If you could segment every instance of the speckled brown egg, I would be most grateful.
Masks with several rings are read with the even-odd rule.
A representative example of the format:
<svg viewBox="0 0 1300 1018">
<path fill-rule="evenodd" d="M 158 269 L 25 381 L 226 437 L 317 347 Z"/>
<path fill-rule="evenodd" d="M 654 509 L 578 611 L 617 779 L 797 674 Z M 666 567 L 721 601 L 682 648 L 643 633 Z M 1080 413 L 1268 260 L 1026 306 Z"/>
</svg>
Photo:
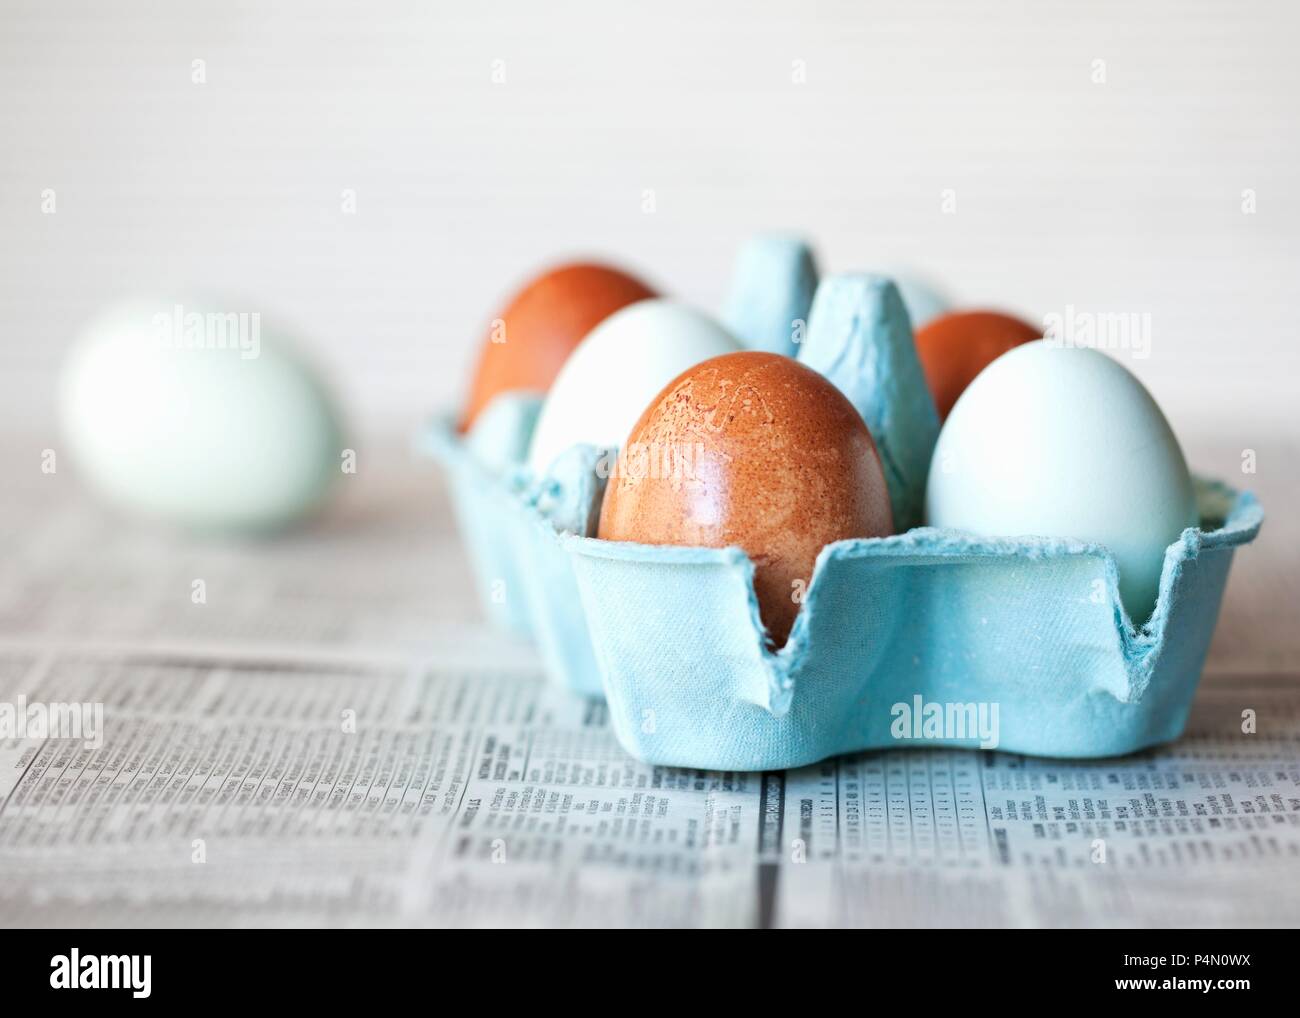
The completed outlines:
<svg viewBox="0 0 1300 1018">
<path fill-rule="evenodd" d="M 590 330 L 614 312 L 629 304 L 655 295 L 653 291 L 639 280 L 615 268 L 598 264 L 577 263 L 562 266 L 540 275 L 523 288 L 490 325 L 460 423 L 461 431 L 467 430 L 484 407 L 499 393 L 516 390 L 546 393 L 569 354 Z"/>
<path fill-rule="evenodd" d="M 652 544 L 742 548 L 755 564 L 755 587 L 763 621 L 775 646 L 785 644 L 822 547 L 837 540 L 888 535 L 893 530 L 890 501 L 878 452 L 862 417 L 837 388 L 815 371 L 785 356 L 746 350 L 709 359 L 678 376 L 651 403 L 632 430 L 605 495 L 598 532 L 601 539 Z"/>
<path fill-rule="evenodd" d="M 916 332 L 915 342 L 926 379 L 941 420 L 945 419 L 963 391 L 987 365 L 1014 347 L 1041 338 L 1044 331 L 1010 315 L 987 311 L 952 312 L 935 319 Z"/>
</svg>

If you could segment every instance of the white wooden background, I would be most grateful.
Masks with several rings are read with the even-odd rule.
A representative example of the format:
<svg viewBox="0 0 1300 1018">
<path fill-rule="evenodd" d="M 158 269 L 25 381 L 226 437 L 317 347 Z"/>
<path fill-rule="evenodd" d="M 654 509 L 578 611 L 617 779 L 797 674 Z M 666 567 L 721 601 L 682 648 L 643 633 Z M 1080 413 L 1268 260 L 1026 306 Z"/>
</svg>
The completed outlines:
<svg viewBox="0 0 1300 1018">
<path fill-rule="evenodd" d="M 115 294 L 196 288 L 286 319 L 329 367 L 360 424 L 405 424 L 458 397 L 477 336 L 503 293 L 535 267 L 564 252 L 610 252 L 690 300 L 718 306 L 736 245 L 757 228 L 791 227 L 816 238 L 830 269 L 912 267 L 967 302 L 999 304 L 1037 317 L 1064 307 L 1152 314 L 1153 357 L 1136 365 L 1181 426 L 1253 428 L 1296 418 L 1289 395 L 1300 367 L 1291 302 L 1300 270 L 1300 60 L 1300 8 L 1283 2 L 809 3 L 586 3 L 277 3 L 0 0 L 0 363 L 18 395 L 0 402 L 0 420 L 46 415 L 52 372 L 77 324 Z M 1241 213 L 1243 190 L 1256 191 L 1257 213 Z M 356 191 L 356 215 L 341 212 L 343 190 Z M 55 190 L 57 213 L 42 214 L 44 190 Z M 956 192 L 956 214 L 941 211 L 943 190 Z M 204 60 L 206 83 L 193 84 L 193 60 Z M 643 213 L 644 190 L 655 191 L 655 212 Z"/>
<path fill-rule="evenodd" d="M 1198 468 L 1259 489 L 1271 514 L 1264 542 L 1240 559 L 1232 596 L 1258 602 L 1260 611 L 1240 611 L 1219 664 L 1290 665 L 1300 643 L 1280 632 L 1294 616 L 1300 526 L 1292 522 L 1299 432 L 1295 392 L 1300 369 L 1293 304 L 1300 271 L 1300 7 L 1282 2 L 792 2 L 532 3 L 306 2 L 0 0 L 0 426 L 36 449 L 51 444 L 57 363 L 81 321 L 120 294 L 198 290 L 286 321 L 333 376 L 357 431 L 401 438 L 429 411 L 457 401 L 481 329 L 503 294 L 537 266 L 565 253 L 609 253 L 691 301 L 719 306 L 736 245 L 760 228 L 800 229 L 817 240 L 827 268 L 911 268 L 965 303 L 999 305 L 1035 317 L 1065 308 L 1152 315 L 1152 357 L 1130 363 L 1160 398 Z M 1243 449 L 1260 450 L 1258 475 L 1240 476 Z M 356 192 L 356 214 L 342 211 L 343 191 Z M 42 210 L 43 192 L 54 191 L 56 212 Z"/>
</svg>

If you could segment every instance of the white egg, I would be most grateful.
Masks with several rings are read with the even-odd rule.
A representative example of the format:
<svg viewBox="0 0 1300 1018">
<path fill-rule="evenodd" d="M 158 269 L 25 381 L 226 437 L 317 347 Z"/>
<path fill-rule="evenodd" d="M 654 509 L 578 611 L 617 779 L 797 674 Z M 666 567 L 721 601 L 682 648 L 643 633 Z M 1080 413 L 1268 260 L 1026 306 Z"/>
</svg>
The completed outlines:
<svg viewBox="0 0 1300 1018">
<path fill-rule="evenodd" d="M 60 410 L 66 442 L 82 473 L 110 500 L 147 516 L 198 529 L 259 530 L 278 526 L 313 507 L 345 467 L 337 414 L 326 392 L 304 362 L 263 328 L 259 312 L 215 310 L 209 303 L 140 300 L 114 307 L 87 326 L 67 357 L 61 379 Z"/>
<path fill-rule="evenodd" d="M 1138 380 L 1121 364 L 1096 350 L 1059 347 L 1040 340 L 1020 346 L 991 363 L 962 394 L 943 427 L 932 459 L 927 491 L 927 513 L 929 525 L 993 536 L 1035 536 L 1079 539 L 1103 545 L 1114 554 L 1118 567 L 1120 597 L 1131 619 L 1140 626 L 1151 614 L 1156 600 L 1165 550 L 1185 528 L 1198 525 L 1193 485 L 1180 446 L 1158 406 Z"/>
<path fill-rule="evenodd" d="M 527 464 L 540 475 L 566 450 L 581 443 L 602 447 L 620 447 L 651 400 L 680 373 L 704 360 L 740 349 L 737 340 L 720 325 L 699 311 L 669 299 L 649 299 L 624 307 L 595 327 L 569 355 L 545 399 L 532 440 Z"/>
</svg>

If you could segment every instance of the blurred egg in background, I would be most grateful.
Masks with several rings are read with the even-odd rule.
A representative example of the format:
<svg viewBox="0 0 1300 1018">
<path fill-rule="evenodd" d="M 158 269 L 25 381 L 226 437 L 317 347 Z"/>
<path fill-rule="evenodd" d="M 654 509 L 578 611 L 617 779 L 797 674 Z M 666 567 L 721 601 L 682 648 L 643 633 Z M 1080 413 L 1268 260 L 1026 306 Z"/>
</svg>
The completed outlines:
<svg viewBox="0 0 1300 1018">
<path fill-rule="evenodd" d="M 63 433 L 81 473 L 109 502 L 147 517 L 201 531 L 263 531 L 277 528 L 318 506 L 342 470 L 343 441 L 338 409 L 315 371 L 257 311 L 228 310 L 232 304 L 188 298 L 175 300 L 135 299 L 111 307 L 87 325 L 65 358 L 59 388 L 59 410 Z"/>
</svg>

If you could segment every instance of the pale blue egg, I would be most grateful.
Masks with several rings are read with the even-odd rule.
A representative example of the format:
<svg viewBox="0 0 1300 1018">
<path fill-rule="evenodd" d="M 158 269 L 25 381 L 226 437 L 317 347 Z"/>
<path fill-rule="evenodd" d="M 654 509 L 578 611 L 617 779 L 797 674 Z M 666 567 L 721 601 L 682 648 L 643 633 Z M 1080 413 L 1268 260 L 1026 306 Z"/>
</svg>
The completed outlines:
<svg viewBox="0 0 1300 1018">
<path fill-rule="evenodd" d="M 262 530 L 280 526 L 317 506 L 333 482 L 350 467 L 337 412 L 328 392 L 304 360 L 262 323 L 260 312 L 221 308 L 212 302 L 136 300 L 109 309 L 87 326 L 66 358 L 61 381 L 60 408 L 64 435 L 73 458 L 89 482 L 111 502 L 146 516 L 201 530 Z"/>
<path fill-rule="evenodd" d="M 1115 557 L 1120 598 L 1132 621 L 1140 626 L 1151 614 L 1157 598 L 1166 549 L 1198 521 L 1193 484 L 1179 443 L 1157 404 L 1137 378 L 1115 359 L 1093 349 L 1061 347 L 1042 340 L 1021 345 L 992 362 L 961 395 L 943 426 L 931 463 L 926 500 L 928 524 L 987 536 L 1069 538 L 1105 546 Z M 1095 598 L 1102 592 L 1080 590 L 1080 598 Z"/>
</svg>

